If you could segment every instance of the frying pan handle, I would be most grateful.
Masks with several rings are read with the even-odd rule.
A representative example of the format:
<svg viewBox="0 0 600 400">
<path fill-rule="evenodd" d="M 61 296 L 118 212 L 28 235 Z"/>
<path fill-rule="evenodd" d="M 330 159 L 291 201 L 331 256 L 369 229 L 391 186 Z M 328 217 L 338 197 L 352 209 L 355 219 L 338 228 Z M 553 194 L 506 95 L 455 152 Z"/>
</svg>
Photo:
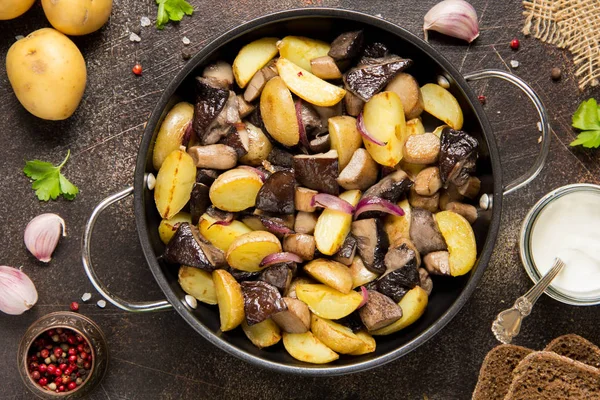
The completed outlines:
<svg viewBox="0 0 600 400">
<path fill-rule="evenodd" d="M 166 300 L 151 302 L 129 302 L 111 293 L 108 289 L 99 279 L 94 271 L 91 259 L 91 238 L 94 226 L 100 214 L 112 204 L 133 194 L 134 186 L 130 186 L 125 189 L 109 196 L 102 201 L 95 207 L 86 224 L 83 236 L 82 263 L 87 277 L 95 288 L 104 298 L 115 306 L 123 310 L 133 312 L 145 312 L 171 309 L 172 305 Z"/>
<path fill-rule="evenodd" d="M 550 148 L 550 135 L 551 129 L 548 115 L 546 109 L 538 95 L 535 92 L 526 82 L 519 77 L 511 73 L 500 70 L 493 69 L 471 72 L 464 76 L 467 81 L 475 81 L 490 78 L 498 78 L 511 83 L 523 91 L 533 103 L 539 115 L 541 127 L 541 149 L 534 163 L 529 170 L 505 186 L 503 194 L 506 195 L 521 188 L 531 182 L 540 172 L 543 168 Z M 483 194 L 480 200 L 480 207 L 487 210 L 492 207 L 492 194 Z"/>
</svg>

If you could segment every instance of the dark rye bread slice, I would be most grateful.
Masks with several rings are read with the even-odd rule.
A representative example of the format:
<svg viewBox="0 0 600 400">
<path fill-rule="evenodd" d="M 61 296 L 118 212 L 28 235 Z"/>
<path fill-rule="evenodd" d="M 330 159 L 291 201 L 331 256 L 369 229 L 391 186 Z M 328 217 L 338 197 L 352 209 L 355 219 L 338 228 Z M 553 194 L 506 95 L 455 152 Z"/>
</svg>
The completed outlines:
<svg viewBox="0 0 600 400">
<path fill-rule="evenodd" d="M 508 392 L 503 400 L 567 400 L 571 399 L 586 400 L 600 400 L 600 370 L 579 362 L 552 352 L 541 351 L 530 354 L 522 360 L 513 372 L 513 379 Z"/>
<path fill-rule="evenodd" d="M 512 381 L 512 372 L 521 361 L 528 355 L 533 352 L 533 350 L 518 346 L 509 344 L 503 344 L 492 349 L 486 356 L 481 367 L 477 384 L 472 397 L 473 400 L 503 400 L 506 394 Z"/>
<path fill-rule="evenodd" d="M 568 334 L 559 337 L 551 341 L 543 351 L 550 351 L 558 354 L 586 364 L 596 368 L 600 368 L 600 348 L 579 335 L 573 334 Z"/>
</svg>

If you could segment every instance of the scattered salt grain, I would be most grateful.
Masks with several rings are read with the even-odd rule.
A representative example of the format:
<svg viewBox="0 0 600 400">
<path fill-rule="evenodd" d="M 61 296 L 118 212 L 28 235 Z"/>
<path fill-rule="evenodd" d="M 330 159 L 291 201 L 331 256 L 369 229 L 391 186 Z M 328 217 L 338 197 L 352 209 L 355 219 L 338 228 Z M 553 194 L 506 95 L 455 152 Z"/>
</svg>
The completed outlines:
<svg viewBox="0 0 600 400">
<path fill-rule="evenodd" d="M 510 63 L 511 67 L 514 68 L 518 68 L 520 64 L 517 60 L 511 60 Z"/>
<path fill-rule="evenodd" d="M 149 18 L 145 16 L 142 16 L 140 20 L 140 25 L 143 27 L 147 27 L 151 25 L 151 22 Z"/>
<path fill-rule="evenodd" d="M 25 37 L 22 35 L 17 35 L 16 37 L 15 35 L 15 40 L 17 40 L 17 41 L 22 39 Z"/>
<path fill-rule="evenodd" d="M 91 293 L 90 293 L 87 292 L 82 295 L 81 300 L 84 302 L 86 302 L 90 300 L 92 296 Z"/>
<path fill-rule="evenodd" d="M 141 37 L 133 32 L 131 32 L 129 38 L 130 41 L 135 42 L 139 42 L 141 41 Z"/>
<path fill-rule="evenodd" d="M 184 45 L 189 45 L 191 42 L 189 38 L 185 37 L 184 38 L 183 36 L 182 41 Z"/>
<path fill-rule="evenodd" d="M 197 307 L 197 300 L 192 296 L 188 294 L 188 295 L 185 296 L 185 300 L 188 305 L 193 309 L 196 309 Z"/>
<path fill-rule="evenodd" d="M 104 300 L 100 300 L 96 303 L 99 308 L 105 308 L 106 304 L 106 301 Z"/>
</svg>

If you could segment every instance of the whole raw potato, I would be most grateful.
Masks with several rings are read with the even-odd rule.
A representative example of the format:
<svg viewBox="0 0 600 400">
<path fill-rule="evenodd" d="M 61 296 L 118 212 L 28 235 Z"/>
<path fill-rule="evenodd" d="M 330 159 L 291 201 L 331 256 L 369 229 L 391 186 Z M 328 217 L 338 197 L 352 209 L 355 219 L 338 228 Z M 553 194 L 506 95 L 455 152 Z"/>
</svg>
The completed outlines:
<svg viewBox="0 0 600 400">
<path fill-rule="evenodd" d="M 24 13 L 31 8 L 35 1 L 36 0 L 0 0 L 0 20 L 9 20 L 18 17 Z"/>
<path fill-rule="evenodd" d="M 42 0 L 42 4 L 46 17 L 54 28 L 68 35 L 83 35 L 91 33 L 101 28 L 108 20 L 111 12 L 112 4 L 112 0 Z"/>
<path fill-rule="evenodd" d="M 46 28 L 35 31 L 24 38 L 14 43 L 9 50 L 6 57 L 6 71 L 12 87 L 19 101 L 32 114 L 40 118 L 50 120 L 62 120 L 71 116 L 77 107 L 83 95 L 86 84 L 86 66 L 82 55 L 77 47 L 71 40 L 61 33 L 51 28 Z"/>
</svg>

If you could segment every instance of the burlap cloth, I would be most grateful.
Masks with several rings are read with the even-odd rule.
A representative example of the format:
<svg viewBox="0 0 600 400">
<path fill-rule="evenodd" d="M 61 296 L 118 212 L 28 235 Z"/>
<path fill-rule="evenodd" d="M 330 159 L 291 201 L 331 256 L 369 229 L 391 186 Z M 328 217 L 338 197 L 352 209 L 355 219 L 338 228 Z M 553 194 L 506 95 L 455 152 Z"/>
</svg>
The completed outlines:
<svg viewBox="0 0 600 400">
<path fill-rule="evenodd" d="M 579 81 L 579 87 L 582 91 L 587 86 L 596 86 L 600 84 L 600 0 L 523 0 L 526 19 L 523 32 L 526 36 L 530 34 L 543 41 L 571 51 L 576 69 L 575 74 Z"/>
</svg>

